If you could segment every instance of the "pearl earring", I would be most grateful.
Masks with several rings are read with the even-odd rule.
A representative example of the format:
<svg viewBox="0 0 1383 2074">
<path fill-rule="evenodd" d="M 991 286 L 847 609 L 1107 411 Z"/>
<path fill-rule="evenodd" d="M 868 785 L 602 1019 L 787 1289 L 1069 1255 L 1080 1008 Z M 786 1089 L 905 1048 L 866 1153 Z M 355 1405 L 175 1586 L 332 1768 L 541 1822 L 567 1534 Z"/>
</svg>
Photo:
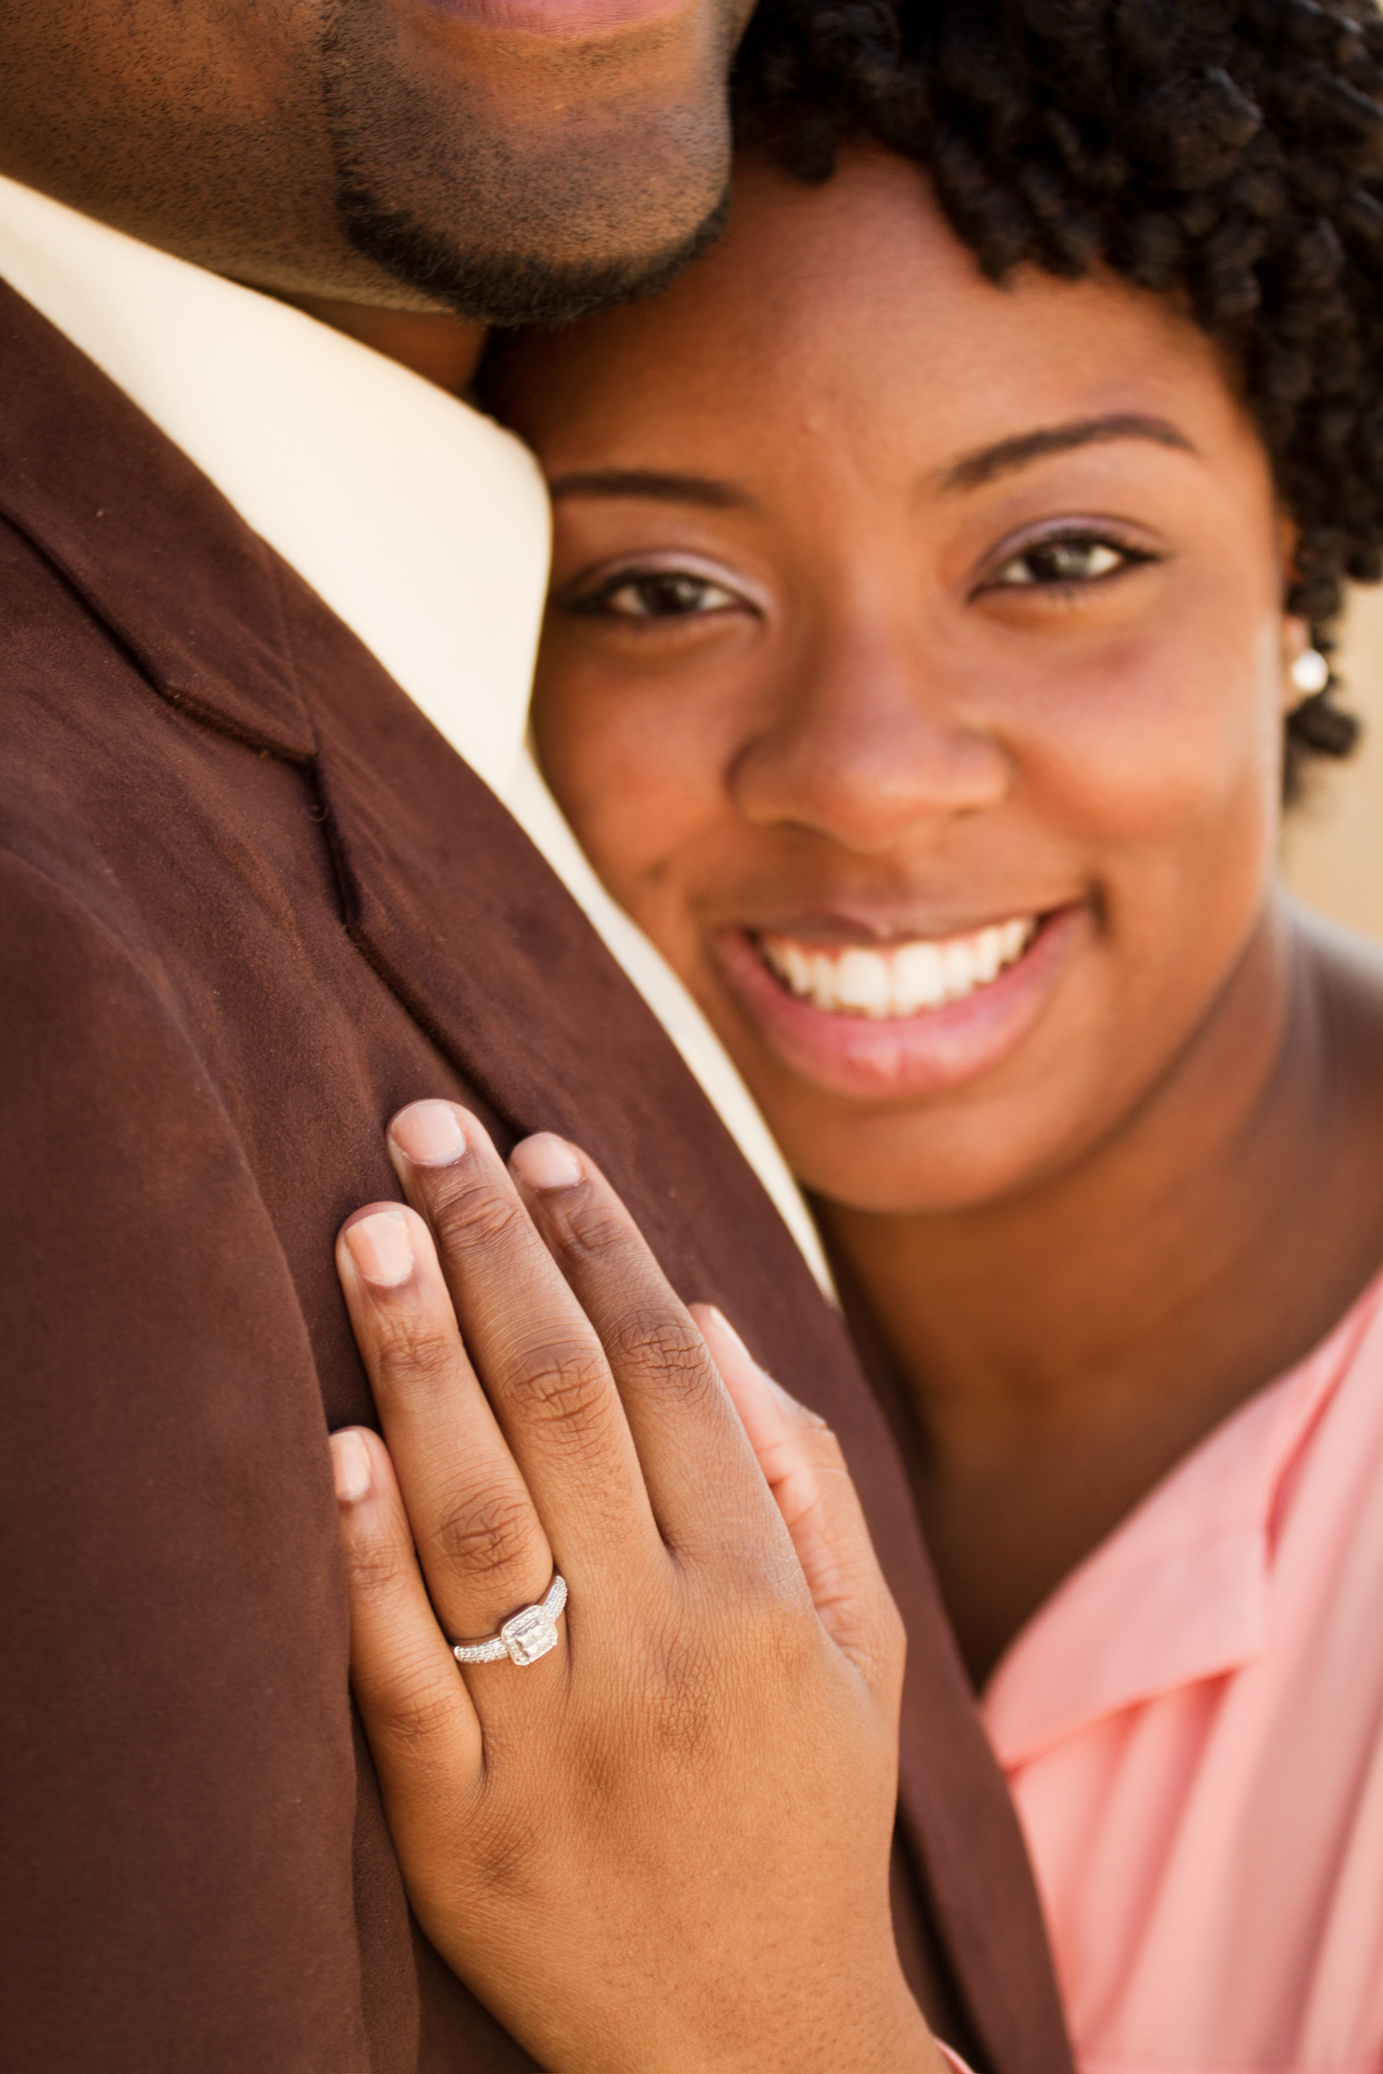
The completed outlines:
<svg viewBox="0 0 1383 2074">
<path fill-rule="evenodd" d="M 1324 690 L 1330 678 L 1330 666 L 1325 656 L 1317 649 L 1310 647 L 1297 656 L 1290 667 L 1290 675 L 1295 688 L 1309 696 L 1317 694 Z"/>
</svg>

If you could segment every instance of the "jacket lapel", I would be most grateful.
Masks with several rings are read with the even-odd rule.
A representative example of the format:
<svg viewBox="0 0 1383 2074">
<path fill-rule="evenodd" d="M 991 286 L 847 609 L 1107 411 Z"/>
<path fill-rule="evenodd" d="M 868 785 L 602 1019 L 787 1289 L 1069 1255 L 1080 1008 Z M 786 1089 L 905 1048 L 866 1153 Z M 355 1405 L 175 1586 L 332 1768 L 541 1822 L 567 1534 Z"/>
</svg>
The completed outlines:
<svg viewBox="0 0 1383 2074">
<path fill-rule="evenodd" d="M 287 662 L 279 597 L 268 554 L 215 489 L 77 349 L 4 282 L 0 284 L 0 509 L 55 565 L 91 610 L 104 620 L 161 694 L 210 725 L 295 762 L 310 758 L 316 746 Z"/>
</svg>

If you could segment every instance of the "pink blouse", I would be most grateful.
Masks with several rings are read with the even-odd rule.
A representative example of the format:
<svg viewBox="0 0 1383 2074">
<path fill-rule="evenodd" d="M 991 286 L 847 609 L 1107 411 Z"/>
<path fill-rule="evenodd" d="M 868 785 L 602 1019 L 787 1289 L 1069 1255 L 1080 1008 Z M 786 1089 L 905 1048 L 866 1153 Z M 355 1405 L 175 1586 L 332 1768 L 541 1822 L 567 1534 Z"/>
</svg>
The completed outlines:
<svg viewBox="0 0 1383 2074">
<path fill-rule="evenodd" d="M 1383 1277 L 1378 1278 L 1314 1355 L 1246 1403 L 1189 1455 L 1066 1581 L 1011 1644 L 983 1698 L 987 1728 L 1011 1785 L 1036 1871 L 1082 2074 L 1378 2074 L 1383 2067 Z"/>
</svg>

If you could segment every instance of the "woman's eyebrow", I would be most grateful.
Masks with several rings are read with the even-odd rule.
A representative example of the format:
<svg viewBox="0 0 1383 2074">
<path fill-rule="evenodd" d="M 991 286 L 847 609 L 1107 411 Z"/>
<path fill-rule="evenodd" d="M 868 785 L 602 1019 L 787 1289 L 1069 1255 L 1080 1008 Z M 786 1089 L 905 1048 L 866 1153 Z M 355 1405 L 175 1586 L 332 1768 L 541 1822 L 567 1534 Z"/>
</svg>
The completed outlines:
<svg viewBox="0 0 1383 2074">
<path fill-rule="evenodd" d="M 1047 456 L 1093 444 L 1125 439 L 1141 439 L 1196 454 L 1194 443 L 1169 420 L 1153 415 L 1121 413 L 1036 429 L 975 450 L 959 458 L 944 471 L 940 484 L 944 490 L 974 488 Z"/>
<path fill-rule="evenodd" d="M 637 499 L 689 504 L 720 509 L 748 507 L 753 501 L 734 485 L 718 479 L 644 470 L 613 469 L 572 472 L 554 479 L 548 486 L 553 499 L 574 496 Z"/>
</svg>

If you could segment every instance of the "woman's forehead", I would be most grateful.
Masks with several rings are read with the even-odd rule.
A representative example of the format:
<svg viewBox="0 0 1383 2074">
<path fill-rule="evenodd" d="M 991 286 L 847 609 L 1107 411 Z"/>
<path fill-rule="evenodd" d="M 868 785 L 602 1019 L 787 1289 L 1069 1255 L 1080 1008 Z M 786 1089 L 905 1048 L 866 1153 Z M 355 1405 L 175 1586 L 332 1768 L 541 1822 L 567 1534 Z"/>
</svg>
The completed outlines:
<svg viewBox="0 0 1383 2074">
<path fill-rule="evenodd" d="M 552 466 L 585 465 L 589 450 L 683 429 L 690 438 L 752 439 L 823 412 L 842 433 L 908 428 L 925 445 L 948 440 L 960 450 L 1010 428 L 1091 411 L 1172 405 L 1230 432 L 1243 426 L 1214 346 L 1171 302 L 1106 277 L 1067 282 L 1025 266 L 998 285 L 986 279 L 936 207 L 923 171 L 906 161 L 873 150 L 846 154 L 832 180 L 812 187 L 762 163 L 741 169 L 730 226 L 722 242 L 660 296 L 540 340 L 524 341 L 507 353 L 498 384 L 501 409 Z"/>
</svg>

